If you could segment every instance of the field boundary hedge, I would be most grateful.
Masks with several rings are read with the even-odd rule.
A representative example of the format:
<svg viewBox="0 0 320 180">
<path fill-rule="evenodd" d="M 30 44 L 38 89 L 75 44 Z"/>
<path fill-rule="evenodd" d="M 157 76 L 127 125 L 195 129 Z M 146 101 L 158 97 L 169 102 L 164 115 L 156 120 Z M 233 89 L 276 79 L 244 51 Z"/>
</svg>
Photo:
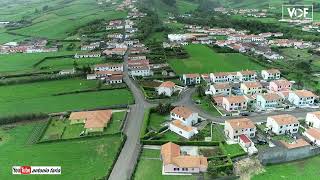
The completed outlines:
<svg viewBox="0 0 320 180">
<path fill-rule="evenodd" d="M 25 121 L 31 121 L 43 119 L 46 119 L 50 116 L 48 114 L 42 113 L 28 113 L 30 114 L 13 115 L 8 116 L 4 117 L 0 117 L 0 125 L 15 123 Z"/>
</svg>

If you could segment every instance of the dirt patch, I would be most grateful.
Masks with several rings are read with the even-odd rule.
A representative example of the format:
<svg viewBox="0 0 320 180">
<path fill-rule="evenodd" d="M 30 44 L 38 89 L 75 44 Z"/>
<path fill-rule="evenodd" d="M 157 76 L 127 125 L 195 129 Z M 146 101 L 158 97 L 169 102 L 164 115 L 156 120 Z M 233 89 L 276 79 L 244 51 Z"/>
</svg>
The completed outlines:
<svg viewBox="0 0 320 180">
<path fill-rule="evenodd" d="M 260 164 L 260 161 L 256 158 L 247 158 L 242 160 L 241 160 L 235 163 L 234 168 L 235 174 L 239 176 L 240 176 L 240 180 L 250 180 L 253 175 L 259 174 L 265 172 L 265 171 L 264 167 Z"/>
</svg>

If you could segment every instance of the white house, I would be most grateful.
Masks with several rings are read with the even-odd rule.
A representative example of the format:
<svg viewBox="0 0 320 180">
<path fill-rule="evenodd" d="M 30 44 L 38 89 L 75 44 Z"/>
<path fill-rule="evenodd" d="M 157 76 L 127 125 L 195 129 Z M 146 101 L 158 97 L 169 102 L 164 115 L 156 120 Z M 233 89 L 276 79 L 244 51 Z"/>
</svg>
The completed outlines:
<svg viewBox="0 0 320 180">
<path fill-rule="evenodd" d="M 179 120 L 183 122 L 184 122 L 185 125 L 187 125 L 191 126 L 198 123 L 198 113 L 193 112 L 188 108 L 181 106 L 177 106 L 179 107 L 175 107 L 170 113 L 170 116 L 171 120 Z"/>
<path fill-rule="evenodd" d="M 98 64 L 94 66 L 94 70 L 97 71 L 123 71 L 123 66 L 122 62 L 121 64 L 110 64 L 106 63 L 108 64 Z"/>
<path fill-rule="evenodd" d="M 280 107 L 284 100 L 285 99 L 278 94 L 276 93 L 267 93 L 265 94 L 258 94 L 256 100 L 256 105 L 259 109 L 264 110 L 274 109 Z"/>
<path fill-rule="evenodd" d="M 237 72 L 237 75 L 239 79 L 239 81 L 243 82 L 244 81 L 255 81 L 257 77 L 257 73 L 255 71 L 245 70 L 247 71 L 243 71 Z"/>
<path fill-rule="evenodd" d="M 237 73 L 235 72 L 219 72 L 215 73 L 210 73 L 210 78 L 211 82 L 216 83 L 235 82 L 233 81 L 235 81 L 237 77 Z"/>
<path fill-rule="evenodd" d="M 315 145 L 320 146 L 320 129 L 314 128 L 310 128 L 306 130 L 303 134 L 304 135 Z"/>
<path fill-rule="evenodd" d="M 271 69 L 267 70 L 263 70 L 261 71 L 261 75 L 264 80 L 275 80 L 280 79 L 281 75 L 281 72 L 277 69 Z"/>
<path fill-rule="evenodd" d="M 180 146 L 171 142 L 169 142 L 161 146 L 161 160 L 163 161 L 162 170 L 163 175 L 170 175 L 174 174 L 183 175 L 187 175 L 197 173 L 206 172 L 208 167 L 208 163 L 207 158 L 201 155 L 197 155 L 183 154 L 181 152 Z"/>
<path fill-rule="evenodd" d="M 182 79 L 182 80 L 185 85 L 191 85 L 200 84 L 201 80 L 201 78 L 200 74 L 196 73 L 197 74 L 183 74 Z"/>
<path fill-rule="evenodd" d="M 267 128 L 277 135 L 286 134 L 293 134 L 298 132 L 299 126 L 299 122 L 296 117 L 293 116 L 288 114 L 282 114 L 284 115 L 279 115 L 271 116 L 267 118 L 267 125 L 266 123 Z"/>
<path fill-rule="evenodd" d="M 313 105 L 315 100 L 318 97 L 315 94 L 310 91 L 304 90 L 297 90 L 289 93 L 289 95 L 288 99 L 290 102 L 296 106 L 300 107 L 304 107 Z"/>
<path fill-rule="evenodd" d="M 180 120 L 173 120 L 169 125 L 169 129 L 179 135 L 187 139 L 189 139 L 194 135 L 198 133 L 198 132 L 196 127 L 192 127 L 192 126 L 184 124 L 185 123 Z"/>
<path fill-rule="evenodd" d="M 209 90 L 209 94 L 214 95 L 223 95 L 227 96 L 231 95 L 231 85 L 228 83 L 215 83 L 217 84 L 210 85 Z"/>
<path fill-rule="evenodd" d="M 246 100 L 245 96 L 232 96 L 228 97 L 223 97 L 222 101 L 222 105 L 225 110 L 229 112 L 234 111 L 243 111 L 247 109 L 247 98 Z"/>
<path fill-rule="evenodd" d="M 123 75 L 113 75 L 111 76 L 106 78 L 106 83 L 109 84 L 118 84 L 123 83 Z"/>
<path fill-rule="evenodd" d="M 255 137 L 256 130 L 256 126 L 254 124 L 250 119 L 246 118 L 242 118 L 240 119 L 234 119 L 225 121 L 224 132 L 226 137 L 232 140 L 237 141 L 238 141 L 239 136 L 243 134 L 250 138 Z"/>
<path fill-rule="evenodd" d="M 158 95 L 160 95 L 164 94 L 166 96 L 170 96 L 174 93 L 175 89 L 175 83 L 174 83 L 170 81 L 166 81 L 166 82 L 161 83 L 161 85 L 157 88 L 156 89 L 158 93 Z"/>
<path fill-rule="evenodd" d="M 244 94 L 248 95 L 252 95 L 262 93 L 262 85 L 258 82 L 243 82 L 245 83 L 241 83 L 240 88 L 241 92 Z"/>
<path fill-rule="evenodd" d="M 149 65 L 145 65 L 143 66 L 139 66 L 138 68 L 138 66 L 134 68 L 130 68 L 129 71 L 129 75 L 134 76 L 143 76 L 141 77 L 147 76 L 151 76 L 153 75 L 153 71 L 151 69 Z"/>
<path fill-rule="evenodd" d="M 248 153 L 250 155 L 252 155 L 258 152 L 257 148 L 254 145 L 254 144 L 249 137 L 248 137 L 244 134 L 240 134 L 242 135 L 239 135 L 238 141 L 240 146 L 242 147 L 244 151 Z"/>
<path fill-rule="evenodd" d="M 312 127 L 320 129 L 320 111 L 316 111 L 318 112 L 311 112 L 307 113 L 306 118 L 306 124 L 310 127 Z"/>
</svg>

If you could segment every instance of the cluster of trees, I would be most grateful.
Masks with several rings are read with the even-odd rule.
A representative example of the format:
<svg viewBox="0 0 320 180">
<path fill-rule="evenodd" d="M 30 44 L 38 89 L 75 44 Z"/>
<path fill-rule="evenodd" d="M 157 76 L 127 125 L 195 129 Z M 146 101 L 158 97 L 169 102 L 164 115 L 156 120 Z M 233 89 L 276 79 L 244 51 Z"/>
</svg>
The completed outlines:
<svg viewBox="0 0 320 180">
<path fill-rule="evenodd" d="M 154 110 L 161 115 L 165 115 L 169 113 L 170 113 L 170 112 L 173 108 L 173 106 L 169 103 L 164 104 L 160 102 Z"/>
<path fill-rule="evenodd" d="M 141 40 L 145 40 L 148 37 L 154 32 L 159 32 L 163 31 L 164 26 L 163 28 L 162 22 L 159 19 L 158 15 L 154 12 L 148 9 L 143 8 L 142 11 L 143 12 L 148 14 L 149 15 L 139 20 L 139 23 L 137 24 L 138 30 L 139 28 L 139 33 L 137 36 L 137 38 Z"/>
<path fill-rule="evenodd" d="M 313 33 L 301 31 L 300 29 L 296 29 L 291 27 L 282 26 L 276 23 L 267 23 L 259 21 L 245 19 L 243 18 L 241 19 L 231 18 L 226 15 L 221 14 L 217 14 L 212 12 L 196 11 L 192 17 L 184 18 L 178 18 L 177 20 L 182 23 L 189 24 L 196 24 L 204 26 L 220 25 L 218 27 L 229 28 L 244 29 L 248 30 L 252 33 L 256 34 L 266 32 L 280 32 L 284 33 L 284 38 L 288 38 L 301 39 L 308 41 L 320 41 L 320 35 Z"/>
</svg>

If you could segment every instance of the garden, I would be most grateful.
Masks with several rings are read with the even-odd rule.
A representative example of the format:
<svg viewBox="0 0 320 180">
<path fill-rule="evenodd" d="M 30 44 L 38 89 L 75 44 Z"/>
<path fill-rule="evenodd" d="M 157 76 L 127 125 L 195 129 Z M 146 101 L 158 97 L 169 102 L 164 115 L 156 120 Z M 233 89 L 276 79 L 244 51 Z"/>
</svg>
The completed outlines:
<svg viewBox="0 0 320 180">
<path fill-rule="evenodd" d="M 70 139 L 82 137 L 86 136 L 85 131 L 84 124 L 70 124 L 70 120 L 66 118 L 59 119 L 51 117 L 47 128 L 42 137 L 40 141 L 47 141 L 63 139 Z M 108 124 L 103 133 L 99 133 L 100 135 L 107 134 L 115 134 L 121 132 L 121 126 L 126 114 L 126 110 L 122 110 L 118 112 L 114 112 L 113 111 L 111 120 Z M 96 132 L 94 135 L 98 135 Z"/>
</svg>

